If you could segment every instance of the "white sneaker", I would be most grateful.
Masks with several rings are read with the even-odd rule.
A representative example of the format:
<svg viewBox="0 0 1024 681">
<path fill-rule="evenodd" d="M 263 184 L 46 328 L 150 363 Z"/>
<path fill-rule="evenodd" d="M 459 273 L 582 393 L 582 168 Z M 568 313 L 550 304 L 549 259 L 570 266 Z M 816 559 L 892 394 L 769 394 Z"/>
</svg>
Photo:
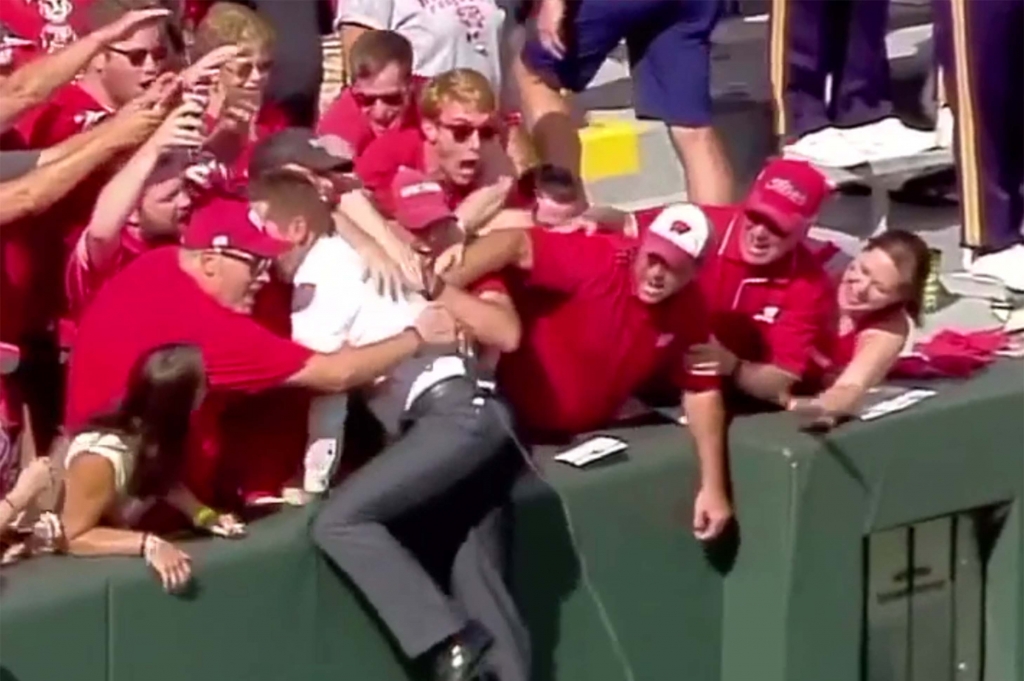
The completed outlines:
<svg viewBox="0 0 1024 681">
<path fill-rule="evenodd" d="M 953 148 L 954 138 L 955 120 L 950 106 L 945 106 L 940 109 L 937 116 L 935 134 L 937 147 L 949 149 Z"/>
<path fill-rule="evenodd" d="M 866 156 L 860 151 L 852 146 L 836 128 L 829 127 L 806 135 L 783 148 L 783 156 L 807 161 L 816 165 L 832 168 L 848 168 L 868 162 Z"/>
<path fill-rule="evenodd" d="M 935 133 L 916 130 L 907 126 L 896 117 L 889 117 L 873 123 L 848 129 L 841 129 L 840 133 L 850 145 L 861 152 L 871 162 L 913 156 L 936 147 Z"/>
<path fill-rule="evenodd" d="M 998 280 L 1008 289 L 1024 292 L 1024 244 L 1017 244 L 1006 249 L 979 257 L 972 262 L 969 271 L 972 276 Z"/>
</svg>

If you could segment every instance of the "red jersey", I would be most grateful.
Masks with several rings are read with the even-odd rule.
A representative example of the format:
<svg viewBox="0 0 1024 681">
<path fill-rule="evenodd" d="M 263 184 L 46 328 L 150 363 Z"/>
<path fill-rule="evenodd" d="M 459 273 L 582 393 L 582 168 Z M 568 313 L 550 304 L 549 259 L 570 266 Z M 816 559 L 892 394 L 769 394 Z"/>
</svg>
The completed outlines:
<svg viewBox="0 0 1024 681">
<path fill-rule="evenodd" d="M 317 127 L 317 135 L 336 135 L 349 143 L 357 157 L 378 137 L 357 102 L 351 87 L 346 87 L 322 115 Z M 394 127 L 387 133 L 405 130 L 419 130 L 420 120 L 417 104 L 421 90 L 427 79 L 420 76 L 411 76 L 411 86 L 410 103 Z"/>
<path fill-rule="evenodd" d="M 836 317 L 836 298 L 834 285 L 816 257 L 803 245 L 798 245 L 792 252 L 776 262 L 761 266 L 748 265 L 741 256 L 740 243 L 739 208 L 703 208 L 714 229 L 706 260 L 701 266 L 699 280 L 712 315 L 714 335 L 723 345 L 743 360 L 774 365 L 797 376 L 804 376 L 807 372 L 822 329 L 834 324 Z"/>
<path fill-rule="evenodd" d="M 718 376 L 692 373 L 683 359 L 689 346 L 709 341 L 711 327 L 699 287 L 692 283 L 660 305 L 647 305 L 636 298 L 631 259 L 622 254 L 635 243 L 614 235 L 559 234 L 541 230 L 529 230 L 533 251 L 533 267 L 512 290 L 523 320 L 523 336 L 519 350 L 503 357 L 499 365 L 499 382 L 516 410 L 517 418 L 529 431 L 556 434 L 577 433 L 597 428 L 608 422 L 634 392 L 662 371 L 683 391 L 700 391 L 718 388 Z"/>
<path fill-rule="evenodd" d="M 95 200 L 108 178 L 105 172 L 89 178 L 43 214 L 6 226 L 0 238 L 0 298 L 4 299 L 0 311 L 0 337 L 9 342 L 19 342 L 24 333 L 38 333 L 50 327 L 64 308 L 64 271 L 68 257 L 90 218 Z M 78 85 L 71 84 L 57 91 L 51 100 L 28 116 L 19 127 L 19 131 L 28 148 L 46 148 L 57 144 L 90 127 L 110 113 Z"/>
<path fill-rule="evenodd" d="M 71 355 L 67 391 L 66 425 L 73 431 L 83 426 L 88 419 L 115 407 L 123 395 L 131 368 L 141 356 L 167 343 L 190 343 L 201 348 L 208 378 L 209 391 L 201 408 L 197 411 L 192 430 L 186 480 L 195 493 L 208 500 L 211 496 L 215 469 L 220 449 L 220 418 L 231 399 L 280 386 L 303 367 L 313 353 L 307 349 L 271 333 L 247 316 L 226 309 L 199 288 L 195 281 L 181 270 L 178 260 L 180 248 L 167 246 L 144 254 L 106 284 L 82 316 Z"/>
</svg>

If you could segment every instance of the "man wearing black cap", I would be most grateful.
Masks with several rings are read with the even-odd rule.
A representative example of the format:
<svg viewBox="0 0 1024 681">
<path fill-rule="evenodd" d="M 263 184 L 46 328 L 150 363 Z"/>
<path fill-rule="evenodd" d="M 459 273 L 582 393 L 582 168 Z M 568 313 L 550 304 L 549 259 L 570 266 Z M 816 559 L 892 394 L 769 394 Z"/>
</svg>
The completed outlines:
<svg viewBox="0 0 1024 681">
<path fill-rule="evenodd" d="M 334 135 L 317 135 L 309 129 L 293 127 L 280 131 L 259 142 L 253 151 L 248 169 L 249 180 L 254 182 L 269 173 L 280 170 L 290 171 L 304 176 L 318 188 L 324 201 L 336 208 L 333 212 L 337 232 L 357 250 L 366 262 L 368 273 L 376 282 L 379 290 L 388 290 L 395 294 L 411 282 L 420 280 L 419 268 L 411 250 L 398 238 L 362 188 L 361 182 L 353 173 L 354 154 L 348 142 Z"/>
</svg>

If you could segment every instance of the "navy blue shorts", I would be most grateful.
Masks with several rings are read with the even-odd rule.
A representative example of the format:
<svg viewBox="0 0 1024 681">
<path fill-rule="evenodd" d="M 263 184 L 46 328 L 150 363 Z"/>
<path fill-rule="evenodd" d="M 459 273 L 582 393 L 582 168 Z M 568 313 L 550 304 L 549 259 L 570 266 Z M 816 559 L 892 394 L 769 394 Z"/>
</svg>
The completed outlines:
<svg viewBox="0 0 1024 681">
<path fill-rule="evenodd" d="M 722 12 L 722 0 L 580 0 L 568 3 L 567 55 L 558 60 L 542 48 L 533 29 L 523 51 L 524 64 L 556 86 L 578 92 L 585 89 L 607 57 L 624 37 L 627 43 L 634 86 L 634 107 L 638 117 L 660 120 L 670 125 L 701 127 L 709 125 L 711 118 L 710 67 L 711 34 Z"/>
</svg>

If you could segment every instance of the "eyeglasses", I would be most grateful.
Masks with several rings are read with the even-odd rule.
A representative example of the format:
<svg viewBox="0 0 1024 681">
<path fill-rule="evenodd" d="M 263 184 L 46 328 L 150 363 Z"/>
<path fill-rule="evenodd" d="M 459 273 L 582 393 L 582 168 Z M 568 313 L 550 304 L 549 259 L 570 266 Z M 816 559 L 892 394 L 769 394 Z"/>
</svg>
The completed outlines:
<svg viewBox="0 0 1024 681">
<path fill-rule="evenodd" d="M 233 74 L 239 79 L 244 81 L 249 79 L 253 72 L 257 71 L 261 74 L 268 74 L 273 67 L 274 61 L 270 59 L 264 59 L 255 62 L 251 61 L 236 61 L 230 69 Z"/>
<path fill-rule="evenodd" d="M 476 126 L 466 123 L 449 124 L 441 122 L 440 127 L 449 130 L 454 140 L 459 143 L 465 142 L 475 133 L 477 133 L 481 142 L 488 142 L 495 138 L 499 133 L 498 129 L 489 123 L 481 126 Z"/>
<path fill-rule="evenodd" d="M 393 107 L 402 105 L 405 100 L 406 94 L 400 91 L 387 93 L 373 94 L 365 93 L 353 90 L 352 94 L 357 106 L 365 108 L 372 107 L 378 102 Z"/>
<path fill-rule="evenodd" d="M 272 259 L 256 256 L 247 252 L 223 248 L 211 248 L 210 251 L 216 253 L 225 257 L 248 265 L 252 278 L 258 278 L 268 272 L 272 264 Z"/>
<path fill-rule="evenodd" d="M 134 49 L 123 49 L 112 47 L 108 47 L 110 51 L 124 56 L 132 67 L 139 67 L 144 65 L 147 57 L 151 57 L 154 63 L 159 64 L 166 60 L 168 53 L 167 49 L 163 47 L 159 47 L 151 49 L 140 48 Z"/>
</svg>

